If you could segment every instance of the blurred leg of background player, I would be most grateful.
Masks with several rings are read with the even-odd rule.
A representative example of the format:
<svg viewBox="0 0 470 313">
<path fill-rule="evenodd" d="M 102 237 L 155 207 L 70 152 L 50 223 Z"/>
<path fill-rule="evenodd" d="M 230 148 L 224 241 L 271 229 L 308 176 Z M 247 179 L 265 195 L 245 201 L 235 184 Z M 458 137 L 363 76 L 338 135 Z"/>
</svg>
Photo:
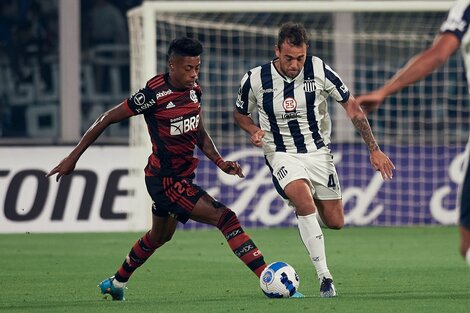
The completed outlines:
<svg viewBox="0 0 470 313">
<path fill-rule="evenodd" d="M 468 159 L 470 155 L 470 143 L 469 143 L 465 152 L 467 156 L 465 174 L 464 180 L 460 190 L 460 214 L 459 219 L 460 227 L 459 227 L 461 239 L 460 242 L 460 251 L 461 255 L 465 258 L 470 266 L 470 168 Z"/>
</svg>

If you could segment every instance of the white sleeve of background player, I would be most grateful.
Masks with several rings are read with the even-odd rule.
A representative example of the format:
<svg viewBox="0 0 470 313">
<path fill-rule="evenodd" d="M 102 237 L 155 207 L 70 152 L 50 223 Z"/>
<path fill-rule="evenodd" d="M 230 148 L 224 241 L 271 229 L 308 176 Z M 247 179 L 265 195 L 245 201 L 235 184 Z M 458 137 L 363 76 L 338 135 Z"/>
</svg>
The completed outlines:
<svg viewBox="0 0 470 313">
<path fill-rule="evenodd" d="M 452 33 L 457 36 L 461 41 L 463 37 L 467 32 L 470 20 L 470 14 L 465 14 L 466 11 L 470 10 L 470 0 L 460 0 L 456 1 L 450 10 L 446 19 L 441 26 L 440 31 L 441 33 L 448 32 Z"/>
<path fill-rule="evenodd" d="M 347 86 L 343 82 L 337 73 L 331 69 L 328 65 L 324 63 L 325 83 L 325 89 L 336 101 L 341 102 L 345 102 L 349 99 L 350 93 Z"/>
<path fill-rule="evenodd" d="M 254 95 L 251 83 L 251 71 L 246 73 L 242 79 L 240 85 L 236 102 L 236 108 L 238 112 L 244 115 L 248 115 L 255 109 L 257 101 L 256 100 L 256 96 Z"/>
</svg>

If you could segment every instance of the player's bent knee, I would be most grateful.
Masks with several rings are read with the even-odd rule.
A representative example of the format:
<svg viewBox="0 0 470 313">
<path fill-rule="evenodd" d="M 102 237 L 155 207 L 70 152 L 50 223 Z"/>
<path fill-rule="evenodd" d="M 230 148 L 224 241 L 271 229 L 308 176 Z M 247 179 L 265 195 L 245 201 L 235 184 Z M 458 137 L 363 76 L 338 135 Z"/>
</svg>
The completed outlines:
<svg viewBox="0 0 470 313">
<path fill-rule="evenodd" d="M 344 226 L 344 218 L 336 218 L 336 219 L 325 221 L 324 222 L 326 226 L 330 229 L 337 230 L 342 229 Z"/>
<path fill-rule="evenodd" d="M 170 233 L 172 234 L 167 234 L 164 239 L 164 243 L 166 243 L 170 241 L 171 241 L 172 238 L 174 233 Z"/>
<path fill-rule="evenodd" d="M 330 229 L 339 230 L 343 228 L 344 227 L 344 223 L 342 224 L 336 223 L 338 224 L 334 224 L 330 226 L 327 227 Z"/>
<path fill-rule="evenodd" d="M 232 210 L 228 208 L 224 208 L 221 212 L 222 213 L 218 221 L 216 226 L 220 229 L 222 229 L 225 225 L 231 221 L 238 221 L 238 218 L 236 214 Z"/>
<path fill-rule="evenodd" d="M 150 235 L 150 242 L 153 247 L 160 247 L 171 240 L 173 236 L 173 233 L 165 234 L 157 234 L 152 232 Z"/>
</svg>

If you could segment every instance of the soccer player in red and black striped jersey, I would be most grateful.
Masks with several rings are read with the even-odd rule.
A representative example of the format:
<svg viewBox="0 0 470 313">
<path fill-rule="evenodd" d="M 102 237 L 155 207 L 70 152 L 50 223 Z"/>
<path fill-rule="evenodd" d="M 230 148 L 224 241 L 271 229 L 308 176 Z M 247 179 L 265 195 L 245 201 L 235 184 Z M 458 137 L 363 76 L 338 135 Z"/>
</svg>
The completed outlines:
<svg viewBox="0 0 470 313">
<path fill-rule="evenodd" d="M 152 210 L 153 215 L 152 228 L 139 239 L 133 246 L 115 275 L 101 282 L 99 286 L 103 294 L 110 294 L 114 300 L 124 300 L 124 288 L 133 272 L 139 267 L 159 248 L 171 239 L 176 229 L 177 222 L 186 223 L 189 219 L 218 227 L 226 238 L 231 249 L 250 269 L 258 278 L 266 266 L 262 253 L 244 231 L 235 213 L 209 195 L 200 187 L 193 183 L 194 173 L 199 160 L 193 155 L 196 146 L 225 173 L 244 177 L 240 165 L 236 162 L 223 160 L 209 135 L 205 130 L 201 110 L 201 89 L 197 80 L 200 67 L 200 56 L 203 49 L 201 44 L 197 41 L 183 36 L 171 42 L 168 51 L 168 60 L 169 72 L 155 76 L 147 82 L 146 86 L 117 106 L 102 114 L 87 131 L 72 152 L 47 174 L 48 177 L 57 173 L 57 180 L 73 171 L 79 158 L 110 124 L 116 123 L 135 115 L 144 114 L 152 144 L 152 151 L 145 169 L 145 178 L 148 191 L 153 201 Z"/>
</svg>

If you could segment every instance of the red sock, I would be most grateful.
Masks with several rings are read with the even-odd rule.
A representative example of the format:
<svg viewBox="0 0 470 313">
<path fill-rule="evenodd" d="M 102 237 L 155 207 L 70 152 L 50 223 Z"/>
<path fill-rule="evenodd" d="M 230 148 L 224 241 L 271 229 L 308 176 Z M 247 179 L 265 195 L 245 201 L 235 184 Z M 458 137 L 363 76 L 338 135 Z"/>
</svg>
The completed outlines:
<svg viewBox="0 0 470 313">
<path fill-rule="evenodd" d="M 226 209 L 219 221 L 217 227 L 221 230 L 233 252 L 253 271 L 256 276 L 260 277 L 261 273 L 267 265 L 262 254 L 248 235 L 244 231 L 235 213 L 229 209 Z"/>
<path fill-rule="evenodd" d="M 147 232 L 144 236 L 139 239 L 133 246 L 130 251 L 123 263 L 115 275 L 115 279 L 120 282 L 127 282 L 130 277 L 135 270 L 139 267 L 145 263 L 145 262 L 153 253 L 159 246 L 156 247 L 152 246 L 150 239 L 150 232 Z"/>
</svg>

